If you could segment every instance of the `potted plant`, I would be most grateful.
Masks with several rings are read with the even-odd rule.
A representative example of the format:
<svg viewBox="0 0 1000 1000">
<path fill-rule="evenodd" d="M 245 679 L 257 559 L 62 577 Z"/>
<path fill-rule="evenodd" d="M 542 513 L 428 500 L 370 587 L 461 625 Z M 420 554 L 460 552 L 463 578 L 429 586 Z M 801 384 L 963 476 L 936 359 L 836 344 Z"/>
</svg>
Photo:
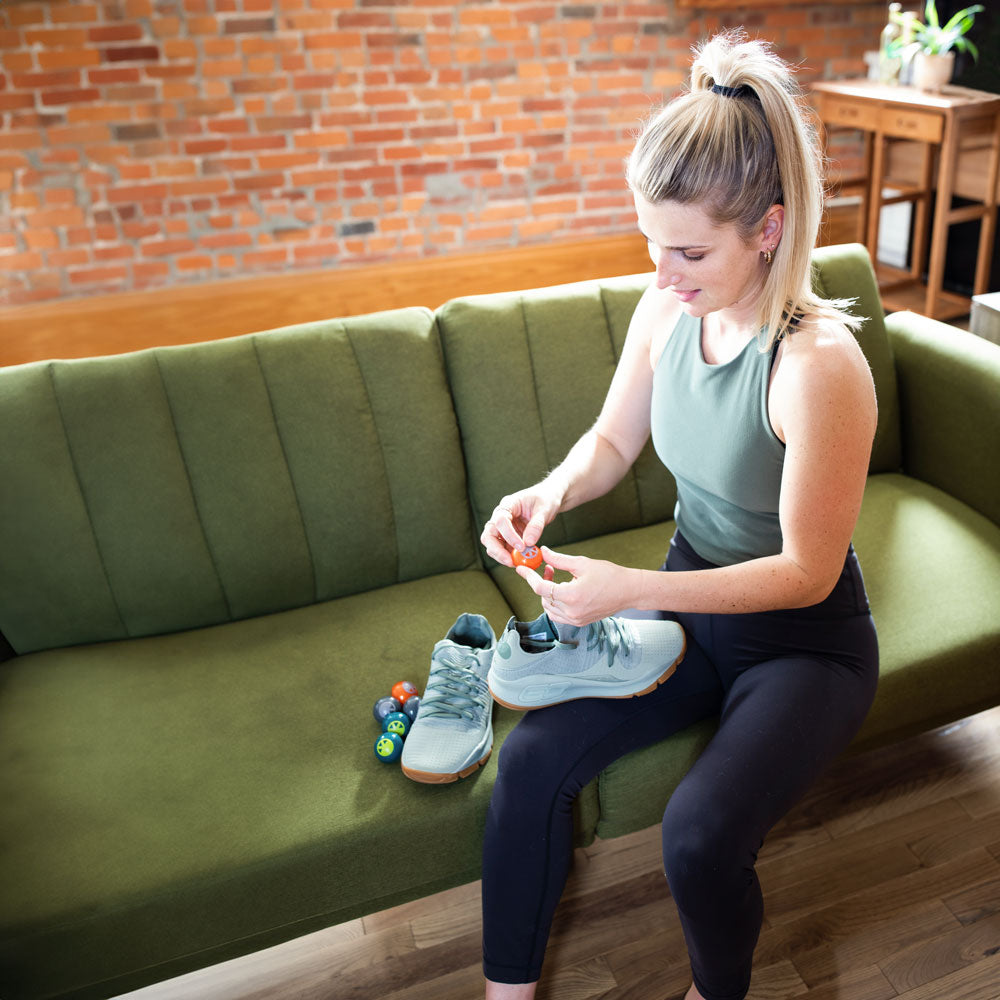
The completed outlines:
<svg viewBox="0 0 1000 1000">
<path fill-rule="evenodd" d="M 907 19 L 906 29 L 900 37 L 893 42 L 892 46 L 904 61 L 913 60 L 912 83 L 921 90 L 937 92 L 951 79 L 954 63 L 954 50 L 967 51 L 977 60 L 978 51 L 972 41 L 965 37 L 974 23 L 975 15 L 985 9 L 981 4 L 972 5 L 957 12 L 945 24 L 941 25 L 934 0 L 926 0 L 923 23 L 912 13 Z"/>
</svg>

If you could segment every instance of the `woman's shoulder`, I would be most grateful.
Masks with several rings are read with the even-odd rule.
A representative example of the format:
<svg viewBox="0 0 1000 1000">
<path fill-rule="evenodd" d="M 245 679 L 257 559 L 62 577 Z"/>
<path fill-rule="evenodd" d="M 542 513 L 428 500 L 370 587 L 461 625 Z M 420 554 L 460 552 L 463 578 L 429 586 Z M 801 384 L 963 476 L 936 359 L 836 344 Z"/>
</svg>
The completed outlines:
<svg viewBox="0 0 1000 1000">
<path fill-rule="evenodd" d="M 783 424 L 796 413 L 803 418 L 846 408 L 868 411 L 874 420 L 875 408 L 874 384 L 867 361 L 856 339 L 846 325 L 832 317 L 807 316 L 782 341 L 772 384 L 771 398 L 779 423 Z"/>
<path fill-rule="evenodd" d="M 862 372 L 870 375 L 868 365 L 857 339 L 846 325 L 834 317 L 806 314 L 799 322 L 783 339 L 781 349 L 783 366 L 803 376 L 820 376 L 825 373 L 829 375 L 844 371 Z"/>
</svg>

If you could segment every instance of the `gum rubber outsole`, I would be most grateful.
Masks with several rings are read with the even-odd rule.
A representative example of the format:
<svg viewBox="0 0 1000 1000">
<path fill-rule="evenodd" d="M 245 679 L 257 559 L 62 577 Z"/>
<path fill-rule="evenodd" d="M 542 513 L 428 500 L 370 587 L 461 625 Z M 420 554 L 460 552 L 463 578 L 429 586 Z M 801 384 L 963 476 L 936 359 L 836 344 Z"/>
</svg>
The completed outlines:
<svg viewBox="0 0 1000 1000">
<path fill-rule="evenodd" d="M 455 773 L 425 772 L 401 767 L 404 774 L 410 779 L 420 783 L 433 784 L 447 784 L 469 776 L 487 763 L 492 753 L 492 745 L 484 756 L 478 761 Z"/>
<path fill-rule="evenodd" d="M 491 686 L 490 691 L 494 701 L 502 706 L 515 711 L 527 711 L 552 706 L 566 702 L 590 697 L 607 698 L 614 700 L 622 700 L 641 696 L 650 693 L 670 678 L 686 654 L 686 634 L 684 635 L 682 649 L 679 655 L 666 671 L 650 684 L 641 690 L 625 695 L 580 694 L 540 704 L 524 705 L 504 700 L 497 695 Z"/>
</svg>

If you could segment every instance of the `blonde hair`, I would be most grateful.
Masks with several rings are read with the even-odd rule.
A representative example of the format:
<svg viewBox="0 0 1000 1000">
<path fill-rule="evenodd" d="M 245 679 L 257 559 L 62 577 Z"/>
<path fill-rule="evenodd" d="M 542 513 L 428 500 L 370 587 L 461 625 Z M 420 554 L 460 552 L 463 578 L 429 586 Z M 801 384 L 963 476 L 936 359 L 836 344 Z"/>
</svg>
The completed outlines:
<svg viewBox="0 0 1000 1000">
<path fill-rule="evenodd" d="M 720 33 L 695 51 L 689 91 L 663 107 L 646 123 L 625 166 L 628 185 L 653 205 L 665 200 L 701 205 L 717 225 L 733 225 L 747 244 L 760 234 L 766 213 L 775 203 L 784 206 L 783 233 L 767 271 L 759 301 L 760 347 L 766 351 L 804 316 L 833 319 L 855 329 L 862 321 L 846 312 L 849 300 L 824 300 L 812 291 L 810 254 L 816 243 L 823 205 L 822 156 L 814 127 L 801 106 L 802 97 L 790 69 L 763 40 L 748 41 L 742 29 Z M 713 85 L 728 89 L 728 93 L 713 91 Z"/>
</svg>

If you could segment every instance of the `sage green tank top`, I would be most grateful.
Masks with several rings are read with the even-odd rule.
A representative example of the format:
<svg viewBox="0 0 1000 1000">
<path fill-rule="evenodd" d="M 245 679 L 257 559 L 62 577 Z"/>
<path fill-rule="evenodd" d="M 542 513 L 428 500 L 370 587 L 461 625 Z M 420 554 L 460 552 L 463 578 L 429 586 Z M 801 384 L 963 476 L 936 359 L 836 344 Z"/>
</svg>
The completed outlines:
<svg viewBox="0 0 1000 1000">
<path fill-rule="evenodd" d="M 716 565 L 727 565 L 780 552 L 783 543 L 777 511 L 785 447 L 773 431 L 768 414 L 768 388 L 773 352 L 761 353 L 754 338 L 737 357 L 724 364 L 712 365 L 705 361 L 701 346 L 701 320 L 683 313 L 670 337 L 655 368 L 651 409 L 651 433 L 656 453 L 676 479 L 678 499 L 674 513 L 678 528 L 699 555 Z"/>
</svg>

